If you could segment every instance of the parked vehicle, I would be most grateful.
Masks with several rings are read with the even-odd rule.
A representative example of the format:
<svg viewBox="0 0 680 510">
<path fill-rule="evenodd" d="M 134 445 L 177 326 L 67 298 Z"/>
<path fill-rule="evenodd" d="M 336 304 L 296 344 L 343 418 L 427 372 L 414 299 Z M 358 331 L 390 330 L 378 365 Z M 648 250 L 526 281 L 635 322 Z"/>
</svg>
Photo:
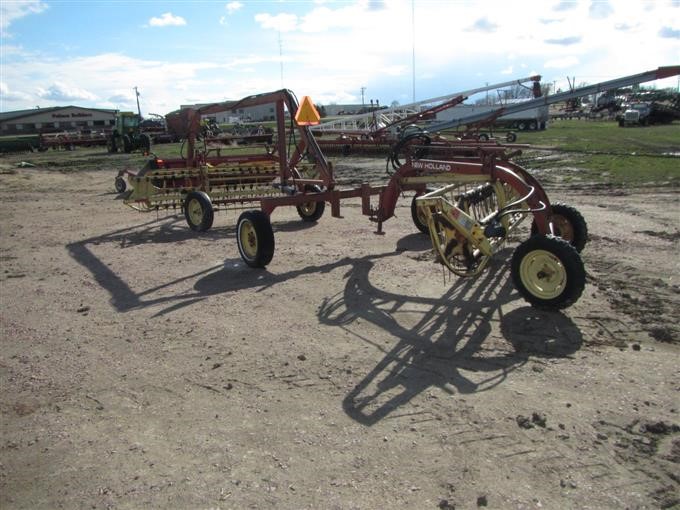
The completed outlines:
<svg viewBox="0 0 680 510">
<path fill-rule="evenodd" d="M 638 102 L 625 105 L 622 112 L 616 117 L 620 127 L 637 126 L 644 126 L 656 124 L 666 124 L 674 121 L 680 119 L 680 108 L 674 103 L 664 103 L 656 102 Z"/>
<path fill-rule="evenodd" d="M 107 142 L 107 148 L 109 153 L 122 152 L 129 153 L 135 150 L 140 150 L 145 153 L 149 153 L 151 148 L 151 138 L 147 133 L 143 133 L 141 129 L 141 116 L 130 112 L 119 112 L 116 118 L 116 123 L 113 131 Z"/>
</svg>

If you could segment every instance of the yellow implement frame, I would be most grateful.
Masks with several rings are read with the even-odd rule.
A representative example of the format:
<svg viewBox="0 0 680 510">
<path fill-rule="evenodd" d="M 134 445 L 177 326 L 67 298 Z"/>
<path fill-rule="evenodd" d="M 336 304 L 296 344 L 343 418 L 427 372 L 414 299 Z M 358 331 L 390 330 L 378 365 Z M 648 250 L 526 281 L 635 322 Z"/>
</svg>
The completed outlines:
<svg viewBox="0 0 680 510">
<path fill-rule="evenodd" d="M 451 271 L 460 276 L 475 276 L 483 270 L 492 255 L 502 247 L 508 235 L 529 213 L 529 208 L 524 202 L 517 206 L 513 213 L 499 216 L 498 212 L 517 199 L 513 189 L 497 180 L 490 184 L 487 180 L 475 179 L 466 176 L 459 182 L 450 184 L 415 199 L 419 214 L 426 220 L 433 248 L 439 259 Z M 466 192 L 466 185 L 473 182 L 485 182 L 480 186 Z"/>
</svg>

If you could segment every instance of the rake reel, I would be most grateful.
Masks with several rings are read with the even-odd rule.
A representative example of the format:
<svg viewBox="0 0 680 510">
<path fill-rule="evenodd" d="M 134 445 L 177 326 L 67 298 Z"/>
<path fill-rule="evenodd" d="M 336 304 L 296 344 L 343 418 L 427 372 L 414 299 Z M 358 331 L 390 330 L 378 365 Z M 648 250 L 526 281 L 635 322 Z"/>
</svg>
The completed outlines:
<svg viewBox="0 0 680 510">
<path fill-rule="evenodd" d="M 530 214 L 542 215 L 549 211 L 551 205 L 540 200 L 536 204 L 535 195 L 539 194 L 534 186 L 529 186 L 525 196 L 518 196 L 516 189 L 507 183 L 496 180 L 467 189 L 467 184 L 454 183 L 415 198 L 419 218 L 423 218 L 427 227 L 434 251 L 439 261 L 453 273 L 462 277 L 476 276 L 483 270 L 493 255 L 503 247 L 509 234 Z M 577 249 L 569 241 L 552 234 L 544 235 L 536 232 L 530 239 L 520 244 L 513 254 L 511 265 L 511 277 L 521 295 L 534 306 L 545 309 L 561 309 L 569 306 L 578 300 L 585 286 L 585 270 Z M 568 220 L 560 216 L 560 222 L 550 221 L 551 232 L 556 230 Z M 577 230 L 579 237 L 587 235 L 579 229 L 586 227 L 580 224 L 569 225 L 573 232 Z M 533 207 L 528 204 L 534 202 Z"/>
<path fill-rule="evenodd" d="M 523 220 L 530 211 L 527 207 L 519 207 L 523 201 L 512 201 L 513 195 L 502 183 L 484 183 L 468 190 L 466 185 L 454 184 L 449 185 L 416 198 L 416 204 L 420 217 L 424 218 L 435 252 L 442 263 L 454 274 L 464 277 L 477 275 L 486 265 L 492 255 L 502 247 L 508 234 Z"/>
</svg>

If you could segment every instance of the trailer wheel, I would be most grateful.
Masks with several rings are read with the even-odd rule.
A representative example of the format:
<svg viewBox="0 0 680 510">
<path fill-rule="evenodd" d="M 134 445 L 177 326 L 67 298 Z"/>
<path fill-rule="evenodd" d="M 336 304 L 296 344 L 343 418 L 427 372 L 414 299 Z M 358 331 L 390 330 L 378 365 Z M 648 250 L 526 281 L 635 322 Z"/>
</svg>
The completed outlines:
<svg viewBox="0 0 680 510">
<path fill-rule="evenodd" d="M 192 230 L 200 232 L 209 230 L 213 224 L 214 216 L 214 210 L 210 198 L 205 192 L 197 191 L 192 191 L 187 194 L 183 206 L 186 221 Z"/>
<path fill-rule="evenodd" d="M 511 274 L 514 284 L 521 295 L 534 307 L 549 310 L 556 310 L 565 308 L 575 303 L 581 295 L 585 286 L 585 271 L 583 263 L 576 249 L 566 241 L 557 237 L 539 235 L 531 238 L 519 245 L 513 255 L 511 263 Z"/>
<path fill-rule="evenodd" d="M 517 135 L 513 132 L 508 132 L 506 136 L 506 141 L 510 143 L 514 143 L 517 139 Z"/>
<path fill-rule="evenodd" d="M 126 183 L 122 176 L 118 176 L 115 178 L 114 185 L 115 189 L 117 193 L 122 193 L 126 191 Z"/>
<path fill-rule="evenodd" d="M 416 199 L 424 193 L 418 192 L 412 197 L 411 208 L 411 213 L 412 219 L 414 224 L 420 232 L 424 233 L 429 235 L 429 229 L 426 217 L 421 213 L 419 208 L 417 205 Z M 433 190 L 428 189 L 425 193 L 428 193 Z"/>
<path fill-rule="evenodd" d="M 310 201 L 297 206 L 296 208 L 299 215 L 304 222 L 316 222 L 323 215 L 325 208 L 325 202 L 321 201 Z M 321 190 L 317 185 L 308 185 L 304 187 L 306 191 L 316 192 L 320 192 Z"/>
<path fill-rule="evenodd" d="M 568 242 L 580 253 L 586 245 L 588 236 L 588 228 L 585 219 L 577 209 L 564 203 L 556 203 L 551 205 L 552 213 L 549 219 L 553 224 L 556 235 Z M 538 235 L 538 230 L 534 220 L 531 227 L 531 236 Z"/>
<path fill-rule="evenodd" d="M 275 243 L 273 231 L 269 217 L 264 212 L 257 210 L 250 210 L 242 213 L 238 219 L 237 228 L 237 240 L 239 252 L 243 260 L 249 267 L 260 268 L 264 267 L 271 262 L 275 248 Z"/>
<path fill-rule="evenodd" d="M 478 141 L 482 142 L 486 142 L 489 141 L 489 135 L 485 133 L 482 133 L 478 135 Z"/>
</svg>

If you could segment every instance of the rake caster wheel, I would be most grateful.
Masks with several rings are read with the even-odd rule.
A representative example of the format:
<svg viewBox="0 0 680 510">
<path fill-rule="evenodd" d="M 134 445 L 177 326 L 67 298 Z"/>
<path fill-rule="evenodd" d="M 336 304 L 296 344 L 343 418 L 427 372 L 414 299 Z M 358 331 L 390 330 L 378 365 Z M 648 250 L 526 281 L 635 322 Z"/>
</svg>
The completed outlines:
<svg viewBox="0 0 680 510">
<path fill-rule="evenodd" d="M 517 135 L 513 132 L 508 132 L 506 136 L 506 141 L 509 143 L 514 143 L 517 139 Z"/>
<path fill-rule="evenodd" d="M 310 201 L 297 206 L 296 208 L 299 215 L 304 222 L 316 222 L 323 215 L 325 208 L 325 202 L 321 201 Z M 315 192 L 320 192 L 321 190 L 317 185 L 308 185 L 304 187 L 306 191 Z"/>
<path fill-rule="evenodd" d="M 263 212 L 259 210 L 250 210 L 242 213 L 238 219 L 237 228 L 237 238 L 239 253 L 246 264 L 251 267 L 258 268 L 262 268 L 271 262 L 274 253 L 275 243 L 273 231 L 269 217 Z"/>
<path fill-rule="evenodd" d="M 205 192 L 197 191 L 190 191 L 187 195 L 184 201 L 183 207 L 186 221 L 191 229 L 195 231 L 201 232 L 209 230 L 213 224 L 214 216 L 214 210 L 210 198 Z"/>
<path fill-rule="evenodd" d="M 586 221 L 577 209 L 564 203 L 556 203 L 551 206 L 552 214 L 549 219 L 553 224 L 556 235 L 561 238 L 567 241 L 580 253 L 586 245 L 588 234 L 588 229 Z M 534 220 L 531 227 L 531 236 L 538 234 L 538 230 Z"/>
<path fill-rule="evenodd" d="M 429 229 L 426 217 L 422 214 L 417 206 L 416 199 L 426 193 L 429 193 L 434 190 L 428 188 L 425 193 L 417 192 L 413 197 L 411 204 L 411 214 L 413 222 L 417 229 L 421 232 L 429 235 Z"/>
<path fill-rule="evenodd" d="M 566 241 L 558 237 L 537 235 L 519 245 L 512 256 L 511 267 L 511 275 L 515 286 L 521 295 L 534 307 L 547 310 L 559 310 L 572 305 L 580 298 L 585 286 L 585 270 L 582 260 L 574 247 Z"/>
<path fill-rule="evenodd" d="M 118 175 L 115 179 L 114 184 L 115 191 L 118 193 L 122 193 L 126 191 L 127 186 L 125 181 L 123 177 L 119 176 Z"/>
</svg>

